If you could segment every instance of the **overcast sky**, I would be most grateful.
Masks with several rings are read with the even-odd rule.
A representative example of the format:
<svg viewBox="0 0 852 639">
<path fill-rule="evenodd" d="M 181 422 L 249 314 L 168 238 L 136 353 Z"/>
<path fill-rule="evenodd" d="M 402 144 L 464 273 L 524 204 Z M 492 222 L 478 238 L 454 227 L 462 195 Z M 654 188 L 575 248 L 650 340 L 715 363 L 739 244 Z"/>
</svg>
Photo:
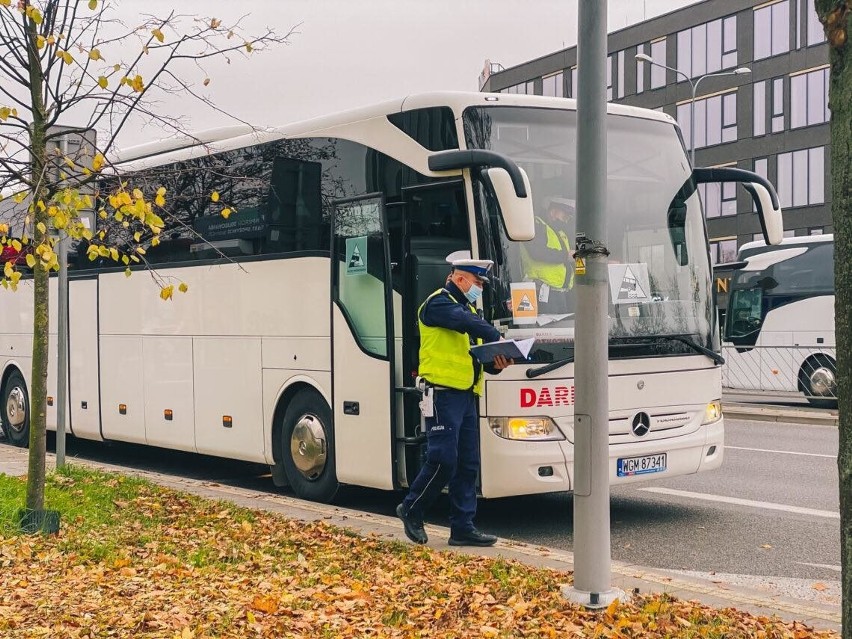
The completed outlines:
<svg viewBox="0 0 852 639">
<path fill-rule="evenodd" d="M 177 6 L 180 12 L 217 17 L 227 22 L 245 13 L 251 13 L 245 24 L 254 33 L 269 25 L 281 34 L 301 23 L 288 45 L 224 65 L 210 65 L 208 93 L 221 108 L 261 127 L 278 125 L 417 92 L 436 90 L 478 90 L 477 79 L 486 58 L 509 67 L 577 43 L 577 0 L 248 0 L 224 2 L 220 0 L 117 0 L 118 15 L 130 24 L 137 22 L 140 9 L 160 16 Z M 608 0 L 609 29 L 613 31 L 691 3 L 696 0 Z M 233 123 L 187 97 L 177 102 L 171 98 L 162 105 L 190 116 L 192 131 Z M 164 136 L 160 131 L 135 128 L 120 137 L 122 148 Z"/>
</svg>

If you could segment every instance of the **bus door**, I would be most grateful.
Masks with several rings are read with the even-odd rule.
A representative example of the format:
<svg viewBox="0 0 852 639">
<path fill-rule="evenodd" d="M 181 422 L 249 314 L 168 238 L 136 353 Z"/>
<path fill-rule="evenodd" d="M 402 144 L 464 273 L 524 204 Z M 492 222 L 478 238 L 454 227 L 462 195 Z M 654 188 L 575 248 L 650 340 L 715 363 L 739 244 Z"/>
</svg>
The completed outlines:
<svg viewBox="0 0 852 639">
<path fill-rule="evenodd" d="M 401 326 L 400 369 L 397 379 L 396 437 L 396 458 L 405 462 L 400 469 L 400 483 L 410 485 L 425 459 L 425 437 L 420 431 L 419 395 L 414 386 L 419 363 L 419 334 L 417 313 L 420 306 L 430 294 L 444 285 L 450 268 L 447 258 L 452 252 L 471 249 L 467 210 L 463 180 L 455 180 L 402 189 L 402 209 L 392 209 L 391 226 L 391 262 L 398 265 L 393 272 L 393 287 L 400 295 Z"/>
<path fill-rule="evenodd" d="M 390 266 L 384 198 L 380 193 L 335 201 L 332 228 L 332 372 L 335 458 L 337 478 L 341 482 L 385 489 L 394 489 L 392 414 L 394 399 L 394 358 L 393 301 L 390 278 Z"/>
</svg>

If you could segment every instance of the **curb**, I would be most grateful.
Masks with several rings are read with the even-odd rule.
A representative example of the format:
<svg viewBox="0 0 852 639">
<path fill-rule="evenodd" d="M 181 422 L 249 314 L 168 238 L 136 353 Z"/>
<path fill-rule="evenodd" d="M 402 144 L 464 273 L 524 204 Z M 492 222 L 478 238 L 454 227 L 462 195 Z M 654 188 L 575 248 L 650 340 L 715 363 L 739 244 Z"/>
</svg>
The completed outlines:
<svg viewBox="0 0 852 639">
<path fill-rule="evenodd" d="M 733 419 L 790 423 L 815 425 L 838 426 L 838 418 L 837 412 L 814 409 L 785 407 L 780 406 L 727 402 L 723 400 L 723 415 Z"/>
</svg>

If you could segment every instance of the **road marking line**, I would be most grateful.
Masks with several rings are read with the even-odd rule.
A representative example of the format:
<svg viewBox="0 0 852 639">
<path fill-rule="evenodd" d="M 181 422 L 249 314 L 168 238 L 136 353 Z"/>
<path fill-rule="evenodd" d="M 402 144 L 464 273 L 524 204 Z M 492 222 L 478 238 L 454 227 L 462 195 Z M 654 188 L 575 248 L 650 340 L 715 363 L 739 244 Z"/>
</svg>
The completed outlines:
<svg viewBox="0 0 852 639">
<path fill-rule="evenodd" d="M 731 446 L 726 445 L 725 450 L 741 450 L 759 452 L 783 454 L 806 456 L 819 457 L 823 458 L 836 459 L 836 455 L 819 454 L 794 451 L 775 450 L 755 448 Z"/>
<path fill-rule="evenodd" d="M 837 572 L 842 572 L 842 567 L 838 565 L 832 565 L 815 563 L 799 562 L 795 562 L 795 563 L 808 566 L 813 567 L 821 568 Z"/>
<path fill-rule="evenodd" d="M 718 495 L 708 494 L 657 487 L 645 487 L 637 490 L 658 494 L 732 504 L 764 509 L 777 510 L 791 513 L 802 514 L 820 517 L 836 519 L 840 518 L 840 512 L 813 509 L 782 504 L 736 498 Z"/>
</svg>

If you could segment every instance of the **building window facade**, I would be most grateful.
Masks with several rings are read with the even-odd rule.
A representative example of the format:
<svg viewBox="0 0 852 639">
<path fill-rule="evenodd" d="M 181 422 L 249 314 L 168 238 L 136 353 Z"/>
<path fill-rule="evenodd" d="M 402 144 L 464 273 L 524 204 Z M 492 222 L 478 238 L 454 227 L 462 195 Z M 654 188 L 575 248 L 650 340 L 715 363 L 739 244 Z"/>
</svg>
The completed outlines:
<svg viewBox="0 0 852 639">
<path fill-rule="evenodd" d="M 777 186 L 782 208 L 796 207 L 820 204 L 825 203 L 825 173 L 824 169 L 825 147 L 821 146 L 777 155 Z"/>
<path fill-rule="evenodd" d="M 758 158 L 754 160 L 754 164 L 753 169 L 755 173 L 764 178 L 768 180 L 768 158 Z M 757 211 L 756 205 L 752 201 L 752 211 L 755 212 Z"/>
<path fill-rule="evenodd" d="M 791 98 L 791 128 L 799 128 L 828 122 L 830 118 L 830 111 L 828 105 L 829 68 L 828 67 L 790 76 Z"/>
<path fill-rule="evenodd" d="M 772 81 L 772 108 L 771 129 L 773 133 L 779 132 L 784 130 L 784 82 L 783 78 L 777 78 Z"/>
<path fill-rule="evenodd" d="M 613 98 L 613 56 L 611 55 L 607 57 L 606 66 L 606 80 L 607 86 L 606 97 L 607 101 L 611 101 Z"/>
<path fill-rule="evenodd" d="M 819 20 L 812 0 L 805 0 L 805 10 L 807 14 L 807 45 L 812 46 L 826 41 L 825 31 Z"/>
<path fill-rule="evenodd" d="M 753 127 L 753 137 L 765 135 L 766 131 L 766 81 L 760 81 L 753 84 L 753 112 L 754 116 Z"/>
<path fill-rule="evenodd" d="M 736 183 L 730 182 L 724 183 L 711 183 L 698 185 L 706 219 L 727 216 L 736 215 L 737 211 L 737 200 Z"/>
<path fill-rule="evenodd" d="M 636 60 L 636 93 L 639 94 L 643 93 L 645 88 L 645 73 L 648 66 L 643 60 Z M 639 44 L 636 49 L 636 54 L 648 54 L 648 48 L 646 44 Z"/>
<path fill-rule="evenodd" d="M 710 248 L 711 260 L 713 265 L 733 262 L 736 260 L 737 250 L 737 238 L 720 238 L 709 242 Z"/>
<path fill-rule="evenodd" d="M 625 96 L 625 51 L 622 50 L 617 53 L 617 97 L 620 99 Z"/>
<path fill-rule="evenodd" d="M 790 4 L 789 0 L 780 1 L 754 10 L 754 59 L 758 60 L 781 54 L 790 50 Z"/>
<path fill-rule="evenodd" d="M 564 74 L 561 70 L 560 72 L 546 76 L 542 78 L 542 93 L 544 96 L 557 97 L 564 97 Z"/>
<path fill-rule="evenodd" d="M 571 68 L 571 83 L 569 96 L 576 99 L 578 96 L 578 70 L 576 66 Z"/>
<path fill-rule="evenodd" d="M 651 65 L 650 76 L 650 88 L 654 89 L 662 87 L 666 85 L 666 74 L 667 70 L 657 65 L 666 65 L 666 40 L 662 39 L 651 43 L 651 59 L 658 64 Z"/>
<path fill-rule="evenodd" d="M 737 62 L 736 33 L 736 16 L 722 18 L 681 31 L 677 36 L 677 68 L 690 77 L 696 77 L 731 67 L 736 66 Z"/>
<path fill-rule="evenodd" d="M 736 102 L 737 92 L 735 91 L 696 100 L 694 104 L 689 102 L 677 106 L 677 119 L 688 148 L 693 148 L 693 143 L 691 129 L 694 124 L 694 149 L 735 141 L 737 137 L 737 113 Z M 694 111 L 694 123 L 690 122 Z"/>
</svg>

